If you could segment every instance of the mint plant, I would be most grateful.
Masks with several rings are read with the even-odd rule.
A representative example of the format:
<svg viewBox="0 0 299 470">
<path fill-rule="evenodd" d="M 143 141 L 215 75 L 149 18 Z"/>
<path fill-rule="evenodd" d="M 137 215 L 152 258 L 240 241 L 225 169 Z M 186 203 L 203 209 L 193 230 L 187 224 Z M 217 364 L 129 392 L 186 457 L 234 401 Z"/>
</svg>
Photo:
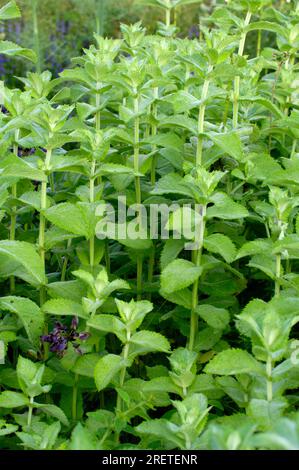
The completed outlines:
<svg viewBox="0 0 299 470">
<path fill-rule="evenodd" d="M 200 18 L 200 37 L 193 40 L 179 37 L 180 15 L 185 5 L 201 3 L 194 0 L 155 0 L 138 2 L 158 9 L 162 16 L 156 34 L 148 34 L 141 22 L 121 25 L 119 39 L 102 38 L 99 25 L 91 43 L 56 79 L 50 71 L 37 71 L 18 78 L 18 87 L 13 89 L 1 82 L 0 141 L 0 339 L 5 356 L 0 358 L 0 446 L 4 449 L 61 450 L 163 449 L 168 450 L 219 450 L 298 449 L 298 291 L 299 227 L 298 200 L 298 8 L 294 3 L 269 1 L 213 2 L 211 13 Z M 3 53 L 36 60 L 33 52 L 5 41 L 0 44 Z M 0 9 L 1 21 L 19 16 L 18 7 L 12 2 Z"/>
</svg>

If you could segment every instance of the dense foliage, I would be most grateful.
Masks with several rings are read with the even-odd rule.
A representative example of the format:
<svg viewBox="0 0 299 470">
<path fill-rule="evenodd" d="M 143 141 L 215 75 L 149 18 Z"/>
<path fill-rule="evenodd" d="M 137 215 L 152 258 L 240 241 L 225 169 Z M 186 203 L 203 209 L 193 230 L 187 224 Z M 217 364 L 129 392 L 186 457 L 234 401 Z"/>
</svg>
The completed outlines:
<svg viewBox="0 0 299 470">
<path fill-rule="evenodd" d="M 2 85 L 3 106 L 0 116 L 0 280 L 0 339 L 4 345 L 4 363 L 0 367 L 0 445 L 2 449 L 299 449 L 298 387 L 299 383 L 299 348 L 297 323 L 299 319 L 299 155 L 297 141 L 299 134 L 298 57 L 299 41 L 299 2 L 273 2 L 269 0 L 240 0 L 217 6 L 201 25 L 200 39 L 176 38 L 176 7 L 196 0 L 144 0 L 162 12 L 157 35 L 147 35 L 141 23 L 121 26 L 122 38 L 108 40 L 95 33 L 93 44 L 54 80 L 49 72 L 31 73 L 19 80 L 19 89 Z M 170 239 L 150 236 L 151 221 L 142 217 L 141 205 L 147 209 L 156 204 L 177 207 L 162 224 L 170 230 Z M 108 240 L 102 237 L 109 211 L 121 212 L 120 199 L 128 206 L 127 220 L 115 220 L 117 228 L 134 223 L 138 229 L 133 237 L 126 230 L 110 231 Z M 33 52 L 11 43 L 1 42 L 1 52 L 36 60 Z M 0 12 L 2 21 L 19 15 L 13 1 Z M 257 48 L 254 58 L 247 57 L 245 48 L 249 35 Z M 274 47 L 264 47 L 263 34 L 272 35 Z"/>
</svg>

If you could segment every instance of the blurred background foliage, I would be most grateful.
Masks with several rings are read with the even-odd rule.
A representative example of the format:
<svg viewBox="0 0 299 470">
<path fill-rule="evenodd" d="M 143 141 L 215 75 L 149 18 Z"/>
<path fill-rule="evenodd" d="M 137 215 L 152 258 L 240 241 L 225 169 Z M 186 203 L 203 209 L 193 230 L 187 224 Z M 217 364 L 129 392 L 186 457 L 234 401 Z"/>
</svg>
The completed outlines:
<svg viewBox="0 0 299 470">
<path fill-rule="evenodd" d="M 117 37 L 120 32 L 120 23 L 134 23 L 141 19 L 150 33 L 155 31 L 157 21 L 160 19 L 161 11 L 140 5 L 134 0 L 17 0 L 22 13 L 22 19 L 6 22 L 0 26 L 1 37 L 16 42 L 39 52 L 39 62 L 37 66 L 41 69 L 49 69 L 55 75 L 69 65 L 71 58 L 81 54 L 82 47 L 88 47 L 93 38 L 93 32 L 98 32 L 107 36 Z M 199 5 L 191 5 L 183 8 L 180 17 L 180 24 L 181 34 L 193 36 L 198 34 Z M 28 69 L 32 69 L 32 65 L 22 60 L 0 57 L 0 79 L 8 79 L 13 75 L 24 75 Z M 204 8 L 208 9 L 214 1 L 207 1 Z M 5 4 L 8 0 L 0 0 L 0 6 Z"/>
<path fill-rule="evenodd" d="M 22 13 L 22 18 L 0 24 L 0 38 L 10 40 L 29 48 L 34 49 L 38 54 L 39 60 L 35 67 L 30 62 L 19 59 L 6 57 L 0 54 L 0 80 L 5 80 L 9 84 L 15 83 L 14 76 L 24 76 L 28 70 L 38 70 L 49 69 L 55 77 L 70 64 L 72 58 L 81 54 L 82 48 L 87 47 L 93 40 L 93 31 L 111 37 L 118 37 L 120 33 L 120 23 L 130 24 L 141 20 L 149 33 L 155 33 L 157 21 L 161 20 L 161 10 L 138 4 L 138 0 L 17 0 Z M 180 7 L 177 17 L 178 18 L 179 36 L 193 39 L 199 35 L 199 19 L 203 16 L 209 16 L 216 5 L 224 4 L 226 0 L 199 0 L 197 4 L 193 4 Z M 251 42 L 249 34 L 247 48 L 250 54 L 250 47 L 255 48 L 256 41 L 253 34 Z M 8 0 L 0 0 L 0 6 L 5 4 Z M 271 34 L 269 39 L 265 42 L 271 42 Z"/>
</svg>

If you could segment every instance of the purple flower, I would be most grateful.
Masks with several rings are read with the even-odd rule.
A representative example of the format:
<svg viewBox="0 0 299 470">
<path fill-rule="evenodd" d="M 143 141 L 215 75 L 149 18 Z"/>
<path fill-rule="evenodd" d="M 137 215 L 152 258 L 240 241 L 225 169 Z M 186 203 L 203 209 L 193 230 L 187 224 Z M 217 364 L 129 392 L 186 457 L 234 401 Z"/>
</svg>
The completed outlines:
<svg viewBox="0 0 299 470">
<path fill-rule="evenodd" d="M 78 322 L 78 317 L 73 317 L 71 324 L 71 328 L 74 330 L 76 330 L 78 326 L 79 320 Z"/>
<path fill-rule="evenodd" d="M 198 38 L 199 36 L 199 31 L 198 26 L 194 25 L 189 29 L 189 31 L 188 35 L 189 39 L 191 39 Z"/>
<path fill-rule="evenodd" d="M 45 343 L 50 343 L 50 351 L 57 354 L 60 357 L 62 357 L 68 348 L 68 344 L 71 343 L 75 349 L 78 354 L 82 354 L 80 346 L 76 341 L 83 341 L 89 338 L 90 334 L 86 332 L 77 333 L 78 323 L 79 325 L 78 317 L 73 317 L 70 328 L 59 321 L 55 322 L 53 330 L 49 334 L 41 336 L 41 341 Z"/>
</svg>

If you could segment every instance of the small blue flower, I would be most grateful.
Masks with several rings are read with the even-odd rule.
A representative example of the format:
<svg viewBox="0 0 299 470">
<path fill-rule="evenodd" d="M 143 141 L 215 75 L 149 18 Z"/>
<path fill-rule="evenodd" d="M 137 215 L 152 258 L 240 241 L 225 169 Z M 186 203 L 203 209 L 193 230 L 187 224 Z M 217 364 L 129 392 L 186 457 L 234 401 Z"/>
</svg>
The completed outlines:
<svg viewBox="0 0 299 470">
<path fill-rule="evenodd" d="M 41 341 L 45 343 L 50 343 L 50 351 L 57 354 L 60 357 L 62 357 L 68 348 L 68 344 L 71 343 L 75 349 L 78 354 L 82 354 L 80 346 L 76 341 L 83 341 L 89 338 L 90 334 L 86 332 L 82 332 L 80 333 L 76 331 L 78 327 L 79 322 L 77 317 L 74 317 L 71 322 L 71 326 L 64 325 L 60 322 L 55 322 L 53 330 L 49 334 L 41 336 Z"/>
</svg>

